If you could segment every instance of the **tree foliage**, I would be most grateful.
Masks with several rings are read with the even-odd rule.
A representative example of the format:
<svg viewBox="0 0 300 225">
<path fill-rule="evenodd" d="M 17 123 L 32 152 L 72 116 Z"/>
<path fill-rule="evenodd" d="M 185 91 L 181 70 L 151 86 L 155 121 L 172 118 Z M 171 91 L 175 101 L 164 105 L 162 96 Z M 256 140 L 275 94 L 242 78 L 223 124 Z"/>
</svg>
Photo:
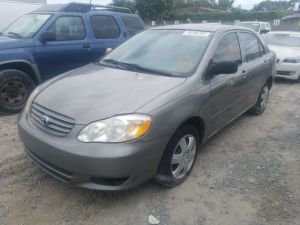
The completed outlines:
<svg viewBox="0 0 300 225">
<path fill-rule="evenodd" d="M 172 9 L 174 5 L 174 1 L 172 0 L 150 0 L 152 1 L 146 0 L 135 0 L 136 8 L 140 16 L 145 20 L 156 20 L 161 21 L 168 18 Z"/>
<path fill-rule="evenodd" d="M 113 0 L 111 5 L 130 8 L 133 11 L 137 11 L 140 16 L 141 16 L 143 20 L 154 20 L 161 21 L 165 19 L 169 19 L 170 13 L 174 6 L 174 0 Z"/>
<path fill-rule="evenodd" d="M 112 0 L 112 5 L 115 6 L 121 7 L 125 7 L 130 9 L 134 12 L 136 11 L 135 0 Z"/>
<path fill-rule="evenodd" d="M 253 9 L 253 11 L 263 11 L 268 12 L 283 11 L 287 10 L 293 7 L 296 2 L 299 2 L 299 0 L 280 1 L 275 1 L 267 0 L 265 1 L 263 1 L 256 5 Z"/>
<path fill-rule="evenodd" d="M 290 13 L 292 13 L 286 9 L 292 8 L 294 3 L 300 1 L 300 0 L 278 1 L 265 0 L 254 7 L 253 11 L 249 12 L 238 8 L 233 8 L 234 0 L 220 0 L 216 1 L 212 0 L 112 0 L 112 5 L 130 8 L 133 12 L 137 12 L 143 20 L 148 21 L 154 20 L 158 22 L 165 20 L 181 20 L 192 19 L 192 21 L 199 21 L 203 20 L 214 21 L 224 20 L 222 21 L 243 20 L 269 20 L 278 19 Z M 189 8 L 193 8 L 198 12 L 200 7 L 215 9 L 231 10 L 226 13 L 226 12 L 194 13 L 190 11 L 180 9 Z M 267 13 L 260 13 L 262 12 L 269 12 Z"/>
<path fill-rule="evenodd" d="M 226 10 L 232 8 L 234 3 L 234 0 L 219 0 L 219 4 L 218 4 L 221 9 L 225 9 Z"/>
</svg>

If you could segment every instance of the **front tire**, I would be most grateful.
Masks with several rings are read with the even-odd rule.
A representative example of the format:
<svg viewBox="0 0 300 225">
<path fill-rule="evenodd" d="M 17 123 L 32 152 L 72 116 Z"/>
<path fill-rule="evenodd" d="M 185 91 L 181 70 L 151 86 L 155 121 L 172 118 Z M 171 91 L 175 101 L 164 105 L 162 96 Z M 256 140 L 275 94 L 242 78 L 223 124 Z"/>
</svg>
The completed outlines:
<svg viewBox="0 0 300 225">
<path fill-rule="evenodd" d="M 270 88 L 268 84 L 265 84 L 259 96 L 256 104 L 250 111 L 251 114 L 256 115 L 261 115 L 265 110 L 268 102 L 269 96 Z"/>
<path fill-rule="evenodd" d="M 0 114 L 12 114 L 20 112 L 23 109 L 30 94 L 36 86 L 34 82 L 30 77 L 30 76 L 23 72 L 18 70 L 10 69 L 0 71 Z"/>
<path fill-rule="evenodd" d="M 175 187 L 180 185 L 186 180 L 190 173 L 194 165 L 197 153 L 199 146 L 199 134 L 196 128 L 190 124 L 186 124 L 179 129 L 171 139 L 167 147 L 163 156 L 156 176 L 155 181 L 159 184 L 166 187 Z"/>
</svg>

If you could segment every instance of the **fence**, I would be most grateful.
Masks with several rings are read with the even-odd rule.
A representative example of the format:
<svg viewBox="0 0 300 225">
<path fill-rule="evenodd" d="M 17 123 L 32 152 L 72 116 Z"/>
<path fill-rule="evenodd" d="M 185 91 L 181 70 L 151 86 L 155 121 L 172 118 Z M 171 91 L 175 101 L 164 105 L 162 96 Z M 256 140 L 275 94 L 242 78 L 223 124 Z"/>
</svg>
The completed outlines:
<svg viewBox="0 0 300 225">
<path fill-rule="evenodd" d="M 281 30 L 288 31 L 296 31 L 300 32 L 300 16 L 296 15 L 288 18 L 278 19 L 270 21 L 266 21 L 264 22 L 269 22 L 271 26 L 273 31 L 283 31 Z M 160 26 L 164 26 L 178 24 L 198 23 L 216 23 L 226 25 L 233 25 L 238 21 L 199 21 L 195 20 L 193 21 L 189 20 L 185 21 L 174 20 L 172 21 L 162 21 L 164 22 L 149 21 L 145 22 L 146 27 L 150 28 L 151 27 Z"/>
</svg>

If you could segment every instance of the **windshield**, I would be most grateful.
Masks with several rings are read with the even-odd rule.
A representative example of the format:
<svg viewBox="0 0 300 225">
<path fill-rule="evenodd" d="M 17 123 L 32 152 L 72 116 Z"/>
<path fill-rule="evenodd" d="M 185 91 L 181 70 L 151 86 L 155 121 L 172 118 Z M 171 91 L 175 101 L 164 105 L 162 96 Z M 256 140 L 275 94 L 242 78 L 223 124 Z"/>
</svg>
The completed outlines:
<svg viewBox="0 0 300 225">
<path fill-rule="evenodd" d="M 270 45 L 285 46 L 296 47 L 300 47 L 300 33 L 298 34 L 289 34 L 279 33 L 277 34 L 275 33 L 267 35 L 267 36 L 264 38 L 267 44 Z"/>
<path fill-rule="evenodd" d="M 28 14 L 23 16 L 9 26 L 3 31 L 3 35 L 15 38 L 32 38 L 36 33 L 45 23 L 49 18 L 52 14 Z"/>
<path fill-rule="evenodd" d="M 260 28 L 260 24 L 258 23 L 237 23 L 238 26 L 242 26 L 243 27 L 249 28 L 255 31 L 255 32 L 259 32 Z"/>
<path fill-rule="evenodd" d="M 106 56 L 100 63 L 103 65 L 113 65 L 123 69 L 154 74 L 172 76 L 178 76 L 185 77 L 193 74 L 196 70 L 200 62 L 211 39 L 212 33 L 199 31 L 173 30 L 148 30 L 137 35 L 126 42 Z"/>
</svg>

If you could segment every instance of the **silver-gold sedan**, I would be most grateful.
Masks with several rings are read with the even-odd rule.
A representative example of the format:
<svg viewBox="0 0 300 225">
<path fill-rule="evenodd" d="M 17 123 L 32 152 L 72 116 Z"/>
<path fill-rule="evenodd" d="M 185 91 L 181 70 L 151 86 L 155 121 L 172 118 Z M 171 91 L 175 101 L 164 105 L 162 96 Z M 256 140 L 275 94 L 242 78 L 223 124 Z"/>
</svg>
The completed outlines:
<svg viewBox="0 0 300 225">
<path fill-rule="evenodd" d="M 152 178 L 164 186 L 173 187 L 183 183 L 189 175 L 194 165 L 197 153 L 202 145 L 222 128 L 249 110 L 256 115 L 263 113 L 266 107 L 270 90 L 272 86 L 275 63 L 275 56 L 262 42 L 255 32 L 249 29 L 232 26 L 191 24 L 156 28 L 145 31 L 137 35 L 111 52 L 98 62 L 78 69 L 44 83 L 34 91 L 19 119 L 19 133 L 27 154 L 44 170 L 62 181 L 75 183 L 82 187 L 100 190 L 119 190 L 133 187 Z"/>
</svg>

